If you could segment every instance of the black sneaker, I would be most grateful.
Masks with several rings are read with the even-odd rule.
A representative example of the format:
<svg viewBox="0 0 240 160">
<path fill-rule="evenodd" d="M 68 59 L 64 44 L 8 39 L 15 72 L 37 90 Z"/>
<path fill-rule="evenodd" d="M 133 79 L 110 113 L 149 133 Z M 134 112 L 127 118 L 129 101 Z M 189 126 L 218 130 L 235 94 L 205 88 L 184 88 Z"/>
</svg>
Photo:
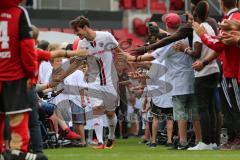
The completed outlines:
<svg viewBox="0 0 240 160">
<path fill-rule="evenodd" d="M 11 152 L 7 154 L 6 155 L 4 160 L 48 160 L 48 159 L 45 155 L 41 153 L 37 154 L 34 154 L 29 152 L 25 153 L 17 150 L 11 150 L 13 151 L 9 151 Z"/>
<path fill-rule="evenodd" d="M 149 141 L 144 139 L 143 140 L 138 143 L 140 144 L 145 144 Z"/>
<path fill-rule="evenodd" d="M 149 141 L 145 143 L 148 147 L 151 143 L 151 141 Z"/>
<path fill-rule="evenodd" d="M 166 143 L 165 146 L 168 147 L 174 147 L 174 144 L 172 143 Z"/>
<path fill-rule="evenodd" d="M 114 148 L 113 147 L 114 140 L 110 139 L 108 139 L 106 144 L 105 148 L 110 149 Z"/>
<path fill-rule="evenodd" d="M 157 146 L 157 144 L 155 143 L 150 143 L 149 147 L 152 148 L 156 148 Z"/>
<path fill-rule="evenodd" d="M 178 144 L 177 150 L 186 150 L 188 147 L 188 145 L 182 146 L 184 145 Z"/>
</svg>

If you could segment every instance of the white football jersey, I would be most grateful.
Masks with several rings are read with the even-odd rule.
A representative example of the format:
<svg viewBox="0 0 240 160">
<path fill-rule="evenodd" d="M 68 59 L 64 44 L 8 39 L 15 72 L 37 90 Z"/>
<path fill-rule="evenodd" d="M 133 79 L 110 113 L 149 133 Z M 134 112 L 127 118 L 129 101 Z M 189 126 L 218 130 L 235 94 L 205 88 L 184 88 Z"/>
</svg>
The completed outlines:
<svg viewBox="0 0 240 160">
<path fill-rule="evenodd" d="M 116 48 L 118 46 L 118 42 L 116 40 L 113 36 L 113 35 L 108 32 L 98 31 L 96 31 L 96 37 L 94 41 L 89 41 L 86 39 L 81 40 L 78 45 L 78 48 L 87 50 L 92 56 L 89 56 L 87 60 L 88 64 L 88 82 L 103 86 L 107 85 L 111 85 L 117 82 L 118 80 L 116 69 L 113 62 L 113 54 L 112 49 Z"/>
</svg>

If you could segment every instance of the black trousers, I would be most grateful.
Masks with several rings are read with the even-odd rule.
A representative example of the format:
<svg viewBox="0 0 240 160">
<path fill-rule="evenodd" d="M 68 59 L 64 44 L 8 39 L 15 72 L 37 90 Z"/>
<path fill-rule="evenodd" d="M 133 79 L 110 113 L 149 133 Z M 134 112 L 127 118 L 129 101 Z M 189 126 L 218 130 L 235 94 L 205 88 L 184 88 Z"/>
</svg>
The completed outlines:
<svg viewBox="0 0 240 160">
<path fill-rule="evenodd" d="M 195 78 L 195 89 L 196 105 L 197 105 L 200 118 L 201 127 L 202 133 L 202 141 L 207 144 L 214 143 L 216 143 L 217 120 L 216 111 L 215 101 L 214 97 L 214 93 L 216 90 L 218 82 L 219 77 L 219 73 L 215 73 L 206 76 L 200 77 Z"/>
<path fill-rule="evenodd" d="M 36 153 L 42 153 L 43 151 L 42 137 L 41 133 L 39 117 L 37 103 L 37 97 L 35 87 L 32 87 L 28 92 L 29 100 L 30 98 L 30 103 L 32 108 L 32 112 L 29 113 L 29 124 L 30 136 L 30 140 L 32 147 L 33 152 Z"/>
<path fill-rule="evenodd" d="M 240 102 L 239 101 L 240 99 L 239 86 L 237 83 L 236 79 L 232 79 L 228 78 L 227 79 L 223 77 L 221 84 L 221 88 L 219 90 L 222 107 L 222 112 L 224 116 L 223 121 L 223 127 L 226 128 L 227 128 L 228 132 L 229 140 L 231 141 L 238 137 L 240 137 L 240 110 L 239 106 L 238 106 Z"/>
</svg>

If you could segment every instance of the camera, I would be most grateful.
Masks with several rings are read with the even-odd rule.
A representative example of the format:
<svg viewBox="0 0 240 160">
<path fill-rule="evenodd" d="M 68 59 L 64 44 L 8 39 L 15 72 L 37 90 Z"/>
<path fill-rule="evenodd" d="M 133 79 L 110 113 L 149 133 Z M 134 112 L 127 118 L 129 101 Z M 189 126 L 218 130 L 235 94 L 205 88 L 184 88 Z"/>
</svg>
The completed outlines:
<svg viewBox="0 0 240 160">
<path fill-rule="evenodd" d="M 188 21 L 188 15 L 184 14 L 185 15 L 180 15 L 181 22 L 183 23 L 187 23 Z"/>
</svg>

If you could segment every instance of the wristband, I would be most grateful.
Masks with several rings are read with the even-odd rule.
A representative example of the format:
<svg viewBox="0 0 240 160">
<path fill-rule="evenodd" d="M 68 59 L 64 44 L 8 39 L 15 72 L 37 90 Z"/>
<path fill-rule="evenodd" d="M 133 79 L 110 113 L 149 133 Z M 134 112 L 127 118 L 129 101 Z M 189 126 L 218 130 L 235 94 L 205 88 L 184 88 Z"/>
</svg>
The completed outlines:
<svg viewBox="0 0 240 160">
<path fill-rule="evenodd" d="M 203 60 L 203 66 L 205 66 L 209 64 L 209 61 L 207 60 Z"/>
</svg>

